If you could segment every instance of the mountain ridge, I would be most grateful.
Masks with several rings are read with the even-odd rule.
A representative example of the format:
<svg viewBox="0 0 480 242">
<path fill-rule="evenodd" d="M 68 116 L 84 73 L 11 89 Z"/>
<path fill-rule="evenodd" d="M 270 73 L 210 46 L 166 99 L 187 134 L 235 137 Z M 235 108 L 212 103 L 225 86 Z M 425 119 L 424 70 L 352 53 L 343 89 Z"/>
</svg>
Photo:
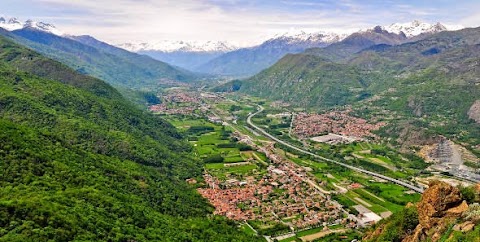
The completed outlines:
<svg viewBox="0 0 480 242">
<path fill-rule="evenodd" d="M 278 73 L 273 75 L 275 69 L 282 72 L 290 70 L 295 70 L 298 64 L 282 65 L 289 64 L 288 59 L 298 59 L 305 68 L 298 68 L 300 72 L 296 74 L 299 78 L 309 72 L 315 71 L 316 65 L 322 65 L 327 61 L 333 63 L 344 65 L 347 67 L 356 68 L 371 76 L 385 68 L 390 69 L 395 72 L 414 72 L 426 69 L 430 67 L 438 68 L 437 64 L 448 64 L 460 61 L 462 57 L 469 56 L 462 61 L 468 61 L 478 55 L 478 51 L 470 51 L 478 47 L 479 43 L 477 37 L 480 36 L 480 28 L 465 29 L 457 31 L 441 32 L 421 40 L 395 45 L 386 44 L 385 42 L 401 42 L 407 40 L 405 35 L 399 35 L 390 33 L 378 27 L 376 30 L 368 33 L 371 38 L 367 38 L 361 33 L 354 34 L 348 37 L 341 42 L 333 44 L 323 49 L 311 49 L 299 54 L 288 55 L 278 62 L 279 67 L 271 66 L 272 70 L 267 69 L 256 76 L 245 81 L 247 83 L 258 84 L 258 81 L 266 78 L 270 72 L 272 76 L 282 77 Z M 345 50 L 348 44 L 352 50 L 342 56 L 343 59 L 333 58 L 328 54 L 333 54 L 340 55 L 339 50 Z M 477 72 L 476 68 L 470 68 L 469 71 Z M 460 68 L 459 64 L 451 66 L 456 68 Z M 381 48 L 374 48 L 373 46 L 381 46 Z M 318 58 L 308 57 L 310 56 L 317 56 Z M 478 82 L 478 78 L 473 83 Z M 376 62 L 380 60 L 381 64 Z M 321 67 L 318 71 L 322 71 Z"/>
<path fill-rule="evenodd" d="M 148 43 L 144 42 L 117 44 L 116 46 L 123 49 L 140 54 L 149 56 L 160 61 L 189 70 L 194 70 L 199 66 L 225 53 L 238 49 L 239 48 L 225 41 L 171 41 L 165 40 L 160 42 Z"/>
<path fill-rule="evenodd" d="M 432 34 L 444 31 L 451 30 L 455 29 L 448 28 L 439 22 L 432 24 L 424 22 L 417 20 L 413 20 L 412 22 L 402 23 L 394 23 L 390 25 L 386 26 L 379 26 L 383 29 L 391 33 L 399 34 L 402 32 L 407 36 L 405 37 L 411 38 L 423 34 Z"/>
<path fill-rule="evenodd" d="M 418 21 L 414 21 L 410 23 L 400 24 L 393 24 L 387 27 L 377 26 L 365 30 L 361 30 L 348 34 L 342 34 L 323 32 L 314 32 L 308 33 L 304 32 L 279 35 L 264 42 L 258 46 L 244 48 L 224 54 L 197 68 L 199 72 L 238 76 L 251 76 L 270 66 L 280 59 L 286 54 L 291 53 L 291 54 L 300 53 L 308 49 L 323 51 L 323 49 L 349 41 L 356 41 L 358 44 L 358 48 L 353 48 L 351 44 L 344 45 L 334 49 L 331 53 L 325 53 L 333 58 L 344 58 L 345 54 L 341 52 L 347 51 L 346 56 L 371 46 L 381 44 L 395 45 L 417 40 L 432 34 L 447 30 L 446 27 L 440 24 L 429 24 Z M 364 35 L 371 35 L 365 38 Z M 344 50 L 349 47 L 351 50 Z M 378 35 L 377 39 L 373 38 Z"/>
<path fill-rule="evenodd" d="M 2 35 L 16 42 L 29 47 L 49 57 L 59 61 L 82 73 L 90 75 L 105 80 L 113 85 L 131 88 L 149 87 L 156 88 L 161 82 L 163 78 L 167 81 L 180 81 L 187 82 L 195 79 L 196 75 L 190 72 L 177 69 L 167 64 L 148 57 L 126 51 L 97 40 L 92 37 L 74 40 L 71 36 L 60 36 L 33 28 L 23 28 L 17 30 L 0 32 Z"/>
<path fill-rule="evenodd" d="M 37 22 L 30 19 L 29 19 L 22 23 L 20 20 L 14 17 L 11 18 L 7 21 L 5 17 L 0 17 L 0 27 L 9 31 L 19 30 L 25 28 L 32 28 L 40 30 L 46 32 L 61 36 L 65 33 L 58 29 L 52 24 L 41 22 Z"/>
<path fill-rule="evenodd" d="M 115 45 L 126 50 L 133 52 L 158 51 L 163 52 L 208 52 L 220 52 L 224 53 L 238 49 L 238 47 L 228 42 L 224 41 L 174 41 L 165 40 L 151 43 L 147 42 L 125 43 Z"/>
</svg>

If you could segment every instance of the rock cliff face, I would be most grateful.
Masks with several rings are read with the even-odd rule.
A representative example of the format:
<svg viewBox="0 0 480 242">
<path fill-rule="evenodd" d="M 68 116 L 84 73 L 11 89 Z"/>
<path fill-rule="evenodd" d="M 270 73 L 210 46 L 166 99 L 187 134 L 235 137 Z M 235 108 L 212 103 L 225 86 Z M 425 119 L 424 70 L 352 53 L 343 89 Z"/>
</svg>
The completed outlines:
<svg viewBox="0 0 480 242">
<path fill-rule="evenodd" d="M 415 242 L 428 241 L 434 242 L 441 241 L 455 242 L 460 241 L 479 241 L 480 236 L 480 203 L 480 184 L 460 190 L 444 182 L 434 181 L 429 184 L 429 188 L 424 193 L 421 200 L 416 204 L 409 203 L 402 212 L 396 213 L 387 220 L 383 220 L 376 225 L 373 231 L 368 232 L 362 240 L 371 242 L 390 241 Z M 469 195 L 465 195 L 465 189 L 469 190 L 473 194 L 474 198 L 470 196 L 471 205 L 468 205 L 465 199 Z"/>
<path fill-rule="evenodd" d="M 460 191 L 456 188 L 443 182 L 436 181 L 431 183 L 429 187 L 423 195 L 421 200 L 417 205 L 419 223 L 412 235 L 406 237 L 402 242 L 410 242 L 425 241 L 430 238 L 434 242 L 439 240 L 450 224 L 454 222 L 463 212 L 467 211 L 468 207 L 467 203 L 463 200 Z"/>
<path fill-rule="evenodd" d="M 480 100 L 476 100 L 470 108 L 468 112 L 468 114 L 469 118 L 475 120 L 477 124 L 478 122 L 480 125 Z"/>
</svg>

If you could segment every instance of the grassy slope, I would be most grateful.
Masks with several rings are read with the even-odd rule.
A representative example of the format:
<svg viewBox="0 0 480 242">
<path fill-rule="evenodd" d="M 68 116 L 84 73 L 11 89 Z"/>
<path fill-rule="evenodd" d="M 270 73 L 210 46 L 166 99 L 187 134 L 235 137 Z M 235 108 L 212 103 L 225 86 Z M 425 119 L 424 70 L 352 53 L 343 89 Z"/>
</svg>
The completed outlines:
<svg viewBox="0 0 480 242">
<path fill-rule="evenodd" d="M 202 164 L 190 157 L 191 147 L 182 141 L 174 128 L 163 120 L 140 111 L 127 102 L 111 87 L 98 80 L 76 74 L 61 64 L 44 58 L 1 38 L 0 43 L 0 158 L 0 241 L 86 241 L 253 241 L 257 239 L 241 233 L 229 222 L 220 218 L 206 217 L 213 210 L 195 191 L 184 182 L 184 178 L 200 176 Z M 31 71 L 28 61 L 43 64 L 35 69 L 43 78 L 23 71 Z"/>
</svg>

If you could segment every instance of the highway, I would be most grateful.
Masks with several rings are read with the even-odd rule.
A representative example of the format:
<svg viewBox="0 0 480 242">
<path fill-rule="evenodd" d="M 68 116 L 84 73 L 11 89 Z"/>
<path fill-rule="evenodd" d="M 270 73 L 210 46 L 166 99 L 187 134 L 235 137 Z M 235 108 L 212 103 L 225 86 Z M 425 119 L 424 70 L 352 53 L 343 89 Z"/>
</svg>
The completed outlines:
<svg viewBox="0 0 480 242">
<path fill-rule="evenodd" d="M 425 189 L 413 185 L 403 181 L 370 171 L 343 163 L 341 162 L 326 158 L 313 153 L 290 144 L 284 141 L 279 139 L 272 135 L 268 133 L 263 129 L 259 127 L 252 123 L 251 118 L 256 115 L 260 113 L 265 109 L 260 105 L 258 111 L 252 114 L 247 117 L 247 124 L 249 125 L 267 137 L 277 142 L 295 150 L 305 154 L 309 155 L 318 159 L 336 164 L 358 172 L 359 172 L 379 178 L 389 181 L 407 188 L 419 193 L 423 193 Z"/>
</svg>

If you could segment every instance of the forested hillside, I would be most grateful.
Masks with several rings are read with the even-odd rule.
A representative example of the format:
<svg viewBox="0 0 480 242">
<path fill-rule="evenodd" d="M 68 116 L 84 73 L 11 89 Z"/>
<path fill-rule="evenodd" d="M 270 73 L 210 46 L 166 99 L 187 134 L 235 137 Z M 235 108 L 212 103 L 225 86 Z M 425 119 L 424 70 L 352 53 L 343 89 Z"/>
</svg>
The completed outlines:
<svg viewBox="0 0 480 242">
<path fill-rule="evenodd" d="M 336 63 L 324 58 L 313 55 L 299 54 L 289 54 L 283 58 L 273 66 L 248 80 L 242 84 L 240 91 L 262 97 L 296 103 L 299 107 L 309 107 L 314 106 L 329 107 L 337 105 L 342 105 L 355 101 L 357 93 L 366 88 L 368 75 L 364 75 L 359 69 L 344 64 Z"/>
<path fill-rule="evenodd" d="M 435 72 L 439 74 L 429 76 L 430 81 L 435 82 L 439 90 L 455 85 L 466 90 L 470 87 L 478 91 L 478 81 L 477 75 L 479 71 L 478 64 L 475 60 L 479 57 L 479 44 L 480 28 L 449 32 L 441 32 L 419 41 L 395 46 L 381 44 L 372 46 L 373 40 L 356 42 L 351 40 L 352 36 L 337 44 L 332 45 L 323 49 L 309 50 L 304 53 L 286 56 L 272 67 L 245 81 L 240 91 L 268 97 L 271 93 L 280 93 L 273 98 L 298 102 L 312 106 L 330 107 L 332 103 L 344 104 L 354 102 L 358 99 L 343 100 L 344 96 L 355 96 L 362 98 L 380 93 L 394 87 L 402 89 L 408 88 L 412 78 L 418 78 L 426 73 Z M 347 50 L 347 60 L 337 61 L 337 57 L 333 57 L 327 54 L 331 50 L 339 55 L 340 50 L 356 49 L 352 52 Z M 371 44 L 359 45 L 364 42 Z M 417 84 L 424 84 L 420 80 Z M 327 92 L 331 96 L 324 96 Z M 329 88 L 333 88 L 330 92 Z"/>
<path fill-rule="evenodd" d="M 0 38 L 0 171 L 0 241 L 254 241 L 259 238 L 249 237 L 236 229 L 233 223 L 211 215 L 212 209 L 184 179 L 201 175 L 202 164 L 190 156 L 190 148 L 172 126 L 157 117 L 142 112 L 123 99 L 115 89 L 99 80 L 77 74 L 62 64 L 45 58 L 4 38 Z"/>
</svg>

